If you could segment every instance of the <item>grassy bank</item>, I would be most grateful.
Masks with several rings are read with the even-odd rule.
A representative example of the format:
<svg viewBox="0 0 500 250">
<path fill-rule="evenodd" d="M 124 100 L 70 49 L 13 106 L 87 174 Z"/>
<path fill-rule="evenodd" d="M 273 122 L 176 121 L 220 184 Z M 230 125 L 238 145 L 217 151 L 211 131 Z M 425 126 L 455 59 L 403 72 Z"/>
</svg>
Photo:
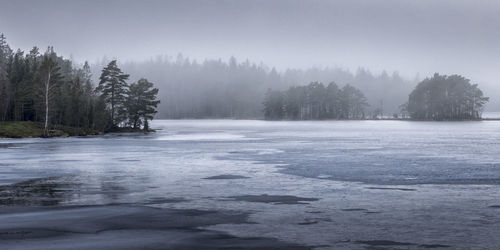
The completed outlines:
<svg viewBox="0 0 500 250">
<path fill-rule="evenodd" d="M 0 138 L 22 138 L 43 137 L 43 129 L 42 124 L 28 121 L 22 122 L 16 121 L 14 122 L 0 122 Z"/>
<path fill-rule="evenodd" d="M 13 121 L 9 122 L 0 122 L 0 138 L 34 138 L 45 137 L 42 123 L 33 122 L 29 121 Z M 105 132 L 98 131 L 93 129 L 85 128 L 81 128 L 65 126 L 55 125 L 50 128 L 48 137 L 58 137 L 79 136 L 98 135 L 106 133 L 119 133 L 156 132 L 151 129 L 147 131 L 141 129 L 137 129 L 126 127 L 122 128 L 122 127 L 115 128 Z"/>
<path fill-rule="evenodd" d="M 29 121 L 14 121 L 12 122 L 0 122 L 0 138 L 29 138 L 44 137 L 43 124 Z M 78 128 L 65 126 L 53 126 L 49 132 L 50 137 L 82 136 L 102 134 L 101 132 L 91 129 Z"/>
</svg>

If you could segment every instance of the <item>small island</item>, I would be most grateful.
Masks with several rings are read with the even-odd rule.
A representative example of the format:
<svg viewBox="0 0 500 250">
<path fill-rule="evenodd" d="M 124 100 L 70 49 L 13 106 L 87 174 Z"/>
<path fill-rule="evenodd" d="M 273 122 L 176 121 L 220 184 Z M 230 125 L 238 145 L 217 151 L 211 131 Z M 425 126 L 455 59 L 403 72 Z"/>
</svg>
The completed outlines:
<svg viewBox="0 0 500 250">
<path fill-rule="evenodd" d="M 381 109 L 375 109 L 369 117 L 366 110 L 369 105 L 365 96 L 362 91 L 348 84 L 340 88 L 334 81 L 326 86 L 321 83 L 313 82 L 306 86 L 292 87 L 285 91 L 278 91 L 268 90 L 264 103 L 265 120 L 349 120 L 372 119 L 378 120 L 383 118 Z M 471 84 L 470 80 L 458 75 L 447 76 L 436 73 L 433 77 L 427 78 L 418 84 L 410 94 L 408 102 L 400 106 L 400 113 L 395 113 L 390 120 L 432 120 L 436 121 L 449 120 L 480 120 L 483 109 L 489 98 L 484 96 L 477 84 Z"/>
</svg>

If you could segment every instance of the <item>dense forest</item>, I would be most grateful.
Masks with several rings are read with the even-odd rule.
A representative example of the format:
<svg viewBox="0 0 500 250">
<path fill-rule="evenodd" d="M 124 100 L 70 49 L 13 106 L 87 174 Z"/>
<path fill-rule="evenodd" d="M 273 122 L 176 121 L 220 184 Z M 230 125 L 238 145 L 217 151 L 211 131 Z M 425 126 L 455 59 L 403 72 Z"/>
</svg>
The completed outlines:
<svg viewBox="0 0 500 250">
<path fill-rule="evenodd" d="M 360 90 L 349 85 L 340 88 L 333 82 L 329 84 L 325 87 L 322 83 L 313 82 L 306 86 L 302 86 L 292 87 L 285 91 L 277 91 L 269 90 L 266 95 L 264 103 L 264 113 L 266 119 L 277 120 L 283 119 L 294 120 L 308 120 L 331 119 L 365 119 L 365 109 L 369 106 L 364 95 Z"/>
<path fill-rule="evenodd" d="M 365 108 L 366 115 L 371 117 L 375 113 L 383 112 L 385 116 L 398 112 L 401 104 L 407 102 L 409 93 L 418 81 L 414 80 L 405 80 L 396 72 L 391 74 L 384 72 L 376 75 L 365 69 L 360 68 L 354 72 L 338 67 L 328 68 L 313 68 L 305 70 L 297 69 L 278 70 L 260 63 L 254 63 L 247 60 L 241 61 L 233 57 L 227 61 L 209 59 L 199 62 L 179 55 L 175 57 L 160 56 L 151 60 L 140 62 L 126 62 L 119 65 L 124 71 L 136 76 L 146 75 L 153 81 L 160 90 L 159 97 L 162 101 L 158 109 L 158 118 L 167 118 L 171 119 L 190 118 L 263 118 L 263 106 L 264 98 L 268 89 L 284 91 L 293 86 L 302 86 L 311 82 L 319 82 L 328 83 L 333 81 L 340 85 L 348 84 L 364 92 L 369 106 Z M 91 64 L 93 72 L 98 72 L 101 68 L 106 66 L 107 59 Z"/>
<path fill-rule="evenodd" d="M 463 120 L 480 119 L 482 111 L 486 102 L 490 99 L 483 96 L 483 92 L 479 89 L 477 84 L 471 84 L 470 80 L 458 75 L 440 75 L 436 73 L 433 77 L 426 79 L 419 83 L 409 96 L 409 100 L 407 104 L 403 106 L 404 111 L 407 111 L 412 119 L 439 120 Z"/>
<path fill-rule="evenodd" d="M 156 107 L 160 101 L 156 100 L 158 89 L 153 88 L 153 84 L 144 79 L 132 84 L 128 84 L 129 75 L 123 73 L 118 67 L 116 61 L 111 61 L 102 71 L 97 88 L 93 84 L 90 66 L 86 63 L 80 67 L 75 66 L 73 62 L 60 56 L 50 47 L 42 54 L 36 46 L 27 53 L 21 50 L 13 51 L 7 43 L 3 33 L 0 37 L 0 121 L 30 121 L 43 123 L 44 135 L 49 136 L 53 128 L 67 127 L 80 128 L 82 134 L 114 130 L 120 127 L 131 127 L 138 128 L 142 125 L 147 131 L 148 123 L 156 112 Z"/>
</svg>

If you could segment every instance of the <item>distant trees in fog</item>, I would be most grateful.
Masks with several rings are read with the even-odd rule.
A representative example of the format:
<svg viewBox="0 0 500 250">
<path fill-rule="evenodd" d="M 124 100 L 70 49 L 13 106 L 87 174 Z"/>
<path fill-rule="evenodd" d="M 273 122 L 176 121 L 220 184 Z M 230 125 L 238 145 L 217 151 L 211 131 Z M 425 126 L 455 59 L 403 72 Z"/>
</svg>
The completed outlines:
<svg viewBox="0 0 500 250">
<path fill-rule="evenodd" d="M 369 106 L 363 93 L 358 89 L 350 85 L 346 85 L 340 89 L 334 82 L 325 87 L 322 83 L 313 82 L 306 86 L 300 86 L 292 87 L 285 91 L 278 91 L 268 90 L 264 102 L 264 115 L 266 119 L 275 120 L 285 119 L 294 120 L 341 119 L 361 119 L 365 118 L 365 109 Z"/>
<path fill-rule="evenodd" d="M 293 86 L 302 86 L 311 82 L 316 81 L 323 83 L 333 81 L 343 85 L 347 83 L 363 92 L 370 106 L 364 109 L 366 116 L 372 117 L 375 109 L 385 112 L 385 115 L 397 112 L 400 104 L 407 101 L 409 92 L 417 84 L 412 80 L 405 80 L 396 73 L 389 74 L 385 72 L 374 74 L 367 70 L 361 68 L 353 72 L 338 67 L 328 68 L 313 68 L 305 70 L 291 69 L 280 71 L 262 64 L 256 64 L 249 61 L 239 61 L 232 57 L 228 61 L 207 59 L 201 62 L 180 55 L 176 57 L 160 57 L 141 62 L 129 62 L 118 65 L 126 72 L 138 78 L 145 76 L 154 83 L 160 90 L 158 95 L 162 102 L 159 106 L 157 118 L 181 119 L 186 118 L 264 118 L 262 102 L 268 89 L 283 91 Z M 96 71 L 107 65 L 99 63 L 94 66 Z"/>
<path fill-rule="evenodd" d="M 470 80 L 458 75 L 440 75 L 436 73 L 433 77 L 426 79 L 419 83 L 409 96 L 408 103 L 403 106 L 413 119 L 438 120 L 461 120 L 480 119 L 483 108 L 486 102 L 490 99 L 483 96 L 483 92 L 478 88 L 477 84 L 471 84 Z"/>
<path fill-rule="evenodd" d="M 50 47 L 42 54 L 36 46 L 26 54 L 19 49 L 14 52 L 6 42 L 5 36 L 1 33 L 0 38 L 0 121 L 33 121 L 43 123 L 46 135 L 48 135 L 49 129 L 55 126 L 65 126 L 79 128 L 83 131 L 91 130 L 100 131 L 108 131 L 118 126 L 130 126 L 137 127 L 143 124 L 147 130 L 147 120 L 151 120 L 159 101 L 155 99 L 158 92 L 151 83 L 144 79 L 135 84 L 130 85 L 127 83 L 128 75 L 122 73 L 114 60 L 102 71 L 99 87 L 94 88 L 89 64 L 85 63 L 82 67 L 76 67 L 73 62 L 60 56 Z"/>
</svg>

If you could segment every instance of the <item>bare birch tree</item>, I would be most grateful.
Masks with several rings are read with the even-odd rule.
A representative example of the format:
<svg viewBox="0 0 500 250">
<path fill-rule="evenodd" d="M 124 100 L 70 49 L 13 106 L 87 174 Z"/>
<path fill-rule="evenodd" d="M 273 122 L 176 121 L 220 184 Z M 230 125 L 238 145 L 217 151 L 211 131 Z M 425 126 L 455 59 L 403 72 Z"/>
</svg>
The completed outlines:
<svg viewBox="0 0 500 250">
<path fill-rule="evenodd" d="M 60 68 L 56 62 L 49 55 L 45 55 L 39 69 L 39 73 L 38 77 L 40 86 L 39 85 L 41 99 L 43 100 L 44 118 L 44 133 L 46 137 L 48 135 L 48 131 L 50 120 L 50 109 L 53 99 L 55 95 L 54 93 L 56 89 L 61 81 L 62 77 L 60 73 Z"/>
</svg>

